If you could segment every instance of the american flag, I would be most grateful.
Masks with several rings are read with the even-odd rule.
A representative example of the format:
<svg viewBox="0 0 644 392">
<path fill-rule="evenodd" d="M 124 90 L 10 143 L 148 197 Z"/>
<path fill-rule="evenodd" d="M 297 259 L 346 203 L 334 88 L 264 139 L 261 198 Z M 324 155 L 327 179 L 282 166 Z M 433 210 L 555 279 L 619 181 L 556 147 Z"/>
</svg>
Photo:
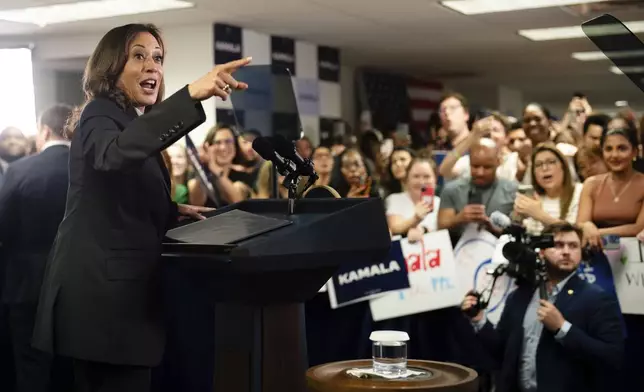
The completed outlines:
<svg viewBox="0 0 644 392">
<path fill-rule="evenodd" d="M 378 72 L 365 71 L 360 74 L 359 78 L 364 89 L 359 96 L 361 108 L 369 110 L 372 114 L 374 127 L 381 130 L 385 130 L 389 127 L 394 127 L 398 124 L 409 124 L 410 131 L 415 132 L 426 131 L 429 119 L 431 113 L 436 110 L 444 87 L 439 83 L 416 80 L 408 77 Z"/>
<path fill-rule="evenodd" d="M 399 123 L 408 123 L 410 117 L 409 106 L 409 99 L 406 86 L 406 78 L 397 75 L 374 71 L 362 71 L 357 78 L 363 89 L 359 93 L 359 103 L 361 111 L 364 110 L 371 112 L 373 127 L 382 131 L 394 130 Z"/>
<path fill-rule="evenodd" d="M 431 114 L 437 110 L 439 101 L 443 91 L 443 87 L 441 83 L 437 82 L 431 82 L 409 79 L 407 82 L 407 93 L 409 97 L 410 104 L 411 120 L 410 129 L 415 132 L 422 132 L 428 130 L 428 122 Z"/>
</svg>

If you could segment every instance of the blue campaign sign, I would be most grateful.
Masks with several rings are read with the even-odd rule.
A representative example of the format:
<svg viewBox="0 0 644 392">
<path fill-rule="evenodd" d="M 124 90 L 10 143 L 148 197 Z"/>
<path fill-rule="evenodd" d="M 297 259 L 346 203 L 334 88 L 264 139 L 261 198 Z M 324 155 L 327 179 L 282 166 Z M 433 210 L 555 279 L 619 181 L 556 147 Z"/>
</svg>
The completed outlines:
<svg viewBox="0 0 644 392">
<path fill-rule="evenodd" d="M 604 252 L 593 252 L 590 259 L 581 263 L 578 269 L 578 276 L 589 283 L 598 285 L 600 287 L 605 291 L 616 297 L 619 306 L 619 300 L 617 297 L 617 291 L 615 285 L 612 268 L 611 268 L 609 260 Z M 622 316 L 622 327 L 623 325 L 625 335 L 627 335 L 626 325 Z M 606 244 L 606 239 L 604 243 Z"/>
<path fill-rule="evenodd" d="M 332 288 L 329 288 L 330 300 L 332 307 L 336 307 L 369 299 L 375 295 L 391 291 L 405 289 L 410 287 L 406 263 L 403 254 L 400 241 L 392 241 L 388 256 L 383 260 L 366 260 L 360 263 L 352 263 L 339 269 L 332 279 Z"/>
</svg>

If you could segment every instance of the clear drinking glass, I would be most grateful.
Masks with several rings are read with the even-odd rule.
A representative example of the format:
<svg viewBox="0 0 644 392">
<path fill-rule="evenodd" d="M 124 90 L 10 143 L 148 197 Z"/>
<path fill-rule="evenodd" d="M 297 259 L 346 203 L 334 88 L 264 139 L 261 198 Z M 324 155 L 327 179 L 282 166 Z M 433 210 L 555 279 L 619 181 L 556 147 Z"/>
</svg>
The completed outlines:
<svg viewBox="0 0 644 392">
<path fill-rule="evenodd" d="M 373 368 L 376 373 L 387 375 L 397 375 L 405 373 L 407 368 L 407 342 L 410 338 L 406 332 L 398 331 L 373 331 L 370 336 L 372 343 L 372 350 Z"/>
</svg>

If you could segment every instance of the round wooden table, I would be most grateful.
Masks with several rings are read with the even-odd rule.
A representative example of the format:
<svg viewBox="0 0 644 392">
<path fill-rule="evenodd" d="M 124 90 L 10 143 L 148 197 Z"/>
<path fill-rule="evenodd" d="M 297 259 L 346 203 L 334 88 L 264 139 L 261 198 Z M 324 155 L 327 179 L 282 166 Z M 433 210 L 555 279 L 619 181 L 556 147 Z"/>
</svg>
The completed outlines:
<svg viewBox="0 0 644 392">
<path fill-rule="evenodd" d="M 408 369 L 425 371 L 426 375 L 404 379 L 360 378 L 347 374 L 347 370 L 355 368 L 369 368 L 373 365 L 371 360 L 356 360 L 324 364 L 310 368 L 306 373 L 308 389 L 312 392 L 359 392 L 368 391 L 387 392 L 406 391 L 423 392 L 427 391 L 434 392 L 478 392 L 478 376 L 477 372 L 466 367 L 450 363 L 413 360 L 408 361 Z"/>
</svg>

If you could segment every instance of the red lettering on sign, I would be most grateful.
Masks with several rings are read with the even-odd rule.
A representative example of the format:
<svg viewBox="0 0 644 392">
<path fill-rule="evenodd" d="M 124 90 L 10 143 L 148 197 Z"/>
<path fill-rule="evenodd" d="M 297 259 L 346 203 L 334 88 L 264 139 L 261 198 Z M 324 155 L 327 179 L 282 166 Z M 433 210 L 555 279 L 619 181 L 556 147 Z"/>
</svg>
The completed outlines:
<svg viewBox="0 0 644 392">
<path fill-rule="evenodd" d="M 414 272 L 426 270 L 440 267 L 440 249 L 432 249 L 426 250 L 423 241 L 420 242 L 421 248 L 421 253 L 413 253 L 409 254 L 406 258 L 408 272 Z"/>
</svg>

